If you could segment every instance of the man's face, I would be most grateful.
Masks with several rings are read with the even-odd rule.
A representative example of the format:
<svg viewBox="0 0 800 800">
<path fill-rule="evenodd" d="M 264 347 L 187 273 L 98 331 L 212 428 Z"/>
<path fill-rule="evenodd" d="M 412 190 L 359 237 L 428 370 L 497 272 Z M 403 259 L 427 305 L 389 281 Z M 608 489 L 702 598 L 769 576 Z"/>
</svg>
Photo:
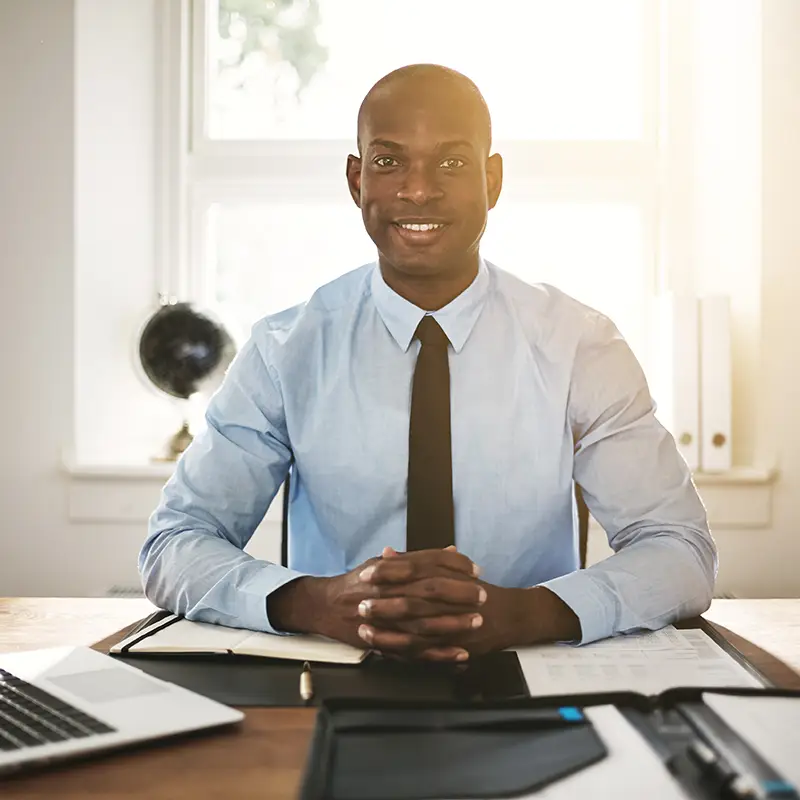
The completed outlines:
<svg viewBox="0 0 800 800">
<path fill-rule="evenodd" d="M 496 204 L 502 181 L 502 162 L 499 155 L 488 158 L 486 132 L 475 123 L 467 100 L 456 98 L 449 101 L 412 90 L 396 89 L 371 103 L 363 118 L 360 132 L 361 156 L 349 156 L 347 174 L 351 195 L 361 209 L 366 230 L 378 249 L 382 266 L 392 268 L 410 277 L 441 277 L 473 269 L 477 262 L 478 245 L 486 225 L 488 210 Z"/>
</svg>

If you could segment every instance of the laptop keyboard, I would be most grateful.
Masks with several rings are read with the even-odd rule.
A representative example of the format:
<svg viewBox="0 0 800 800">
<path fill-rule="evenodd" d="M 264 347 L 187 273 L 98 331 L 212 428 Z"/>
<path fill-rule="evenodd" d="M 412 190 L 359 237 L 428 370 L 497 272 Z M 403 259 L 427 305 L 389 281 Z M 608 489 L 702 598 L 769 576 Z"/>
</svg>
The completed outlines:
<svg viewBox="0 0 800 800">
<path fill-rule="evenodd" d="M 116 732 L 114 728 L 68 704 L 54 696 L 0 668 L 0 751 L 10 751 L 52 743 L 83 738 L 98 734 Z"/>
</svg>

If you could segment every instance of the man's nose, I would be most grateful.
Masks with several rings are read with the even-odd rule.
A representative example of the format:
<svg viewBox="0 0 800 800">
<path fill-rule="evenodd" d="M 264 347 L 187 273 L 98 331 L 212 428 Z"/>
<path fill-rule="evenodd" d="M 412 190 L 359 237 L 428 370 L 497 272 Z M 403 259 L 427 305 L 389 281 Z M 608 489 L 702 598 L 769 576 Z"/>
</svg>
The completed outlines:
<svg viewBox="0 0 800 800">
<path fill-rule="evenodd" d="M 406 174 L 405 179 L 398 190 L 397 195 L 399 199 L 409 201 L 416 205 L 421 206 L 443 197 L 444 193 L 439 181 L 435 168 L 431 169 L 425 165 L 411 167 Z"/>
</svg>

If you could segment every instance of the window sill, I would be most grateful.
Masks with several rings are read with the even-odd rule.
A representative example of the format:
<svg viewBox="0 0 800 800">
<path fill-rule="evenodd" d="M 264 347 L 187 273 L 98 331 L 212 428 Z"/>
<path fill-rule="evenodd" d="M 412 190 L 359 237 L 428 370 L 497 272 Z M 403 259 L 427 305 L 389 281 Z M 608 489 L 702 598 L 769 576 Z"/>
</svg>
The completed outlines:
<svg viewBox="0 0 800 800">
<path fill-rule="evenodd" d="M 693 475 L 696 486 L 731 486 L 735 487 L 744 486 L 766 486 L 774 483 L 778 476 L 777 470 L 772 468 L 735 467 L 728 471 L 716 473 L 697 471 Z"/>
<path fill-rule="evenodd" d="M 176 462 L 156 461 L 148 463 L 113 464 L 82 464 L 70 459 L 64 459 L 63 469 L 74 479 L 140 480 L 152 480 L 165 481 L 172 475 Z M 697 471 L 693 475 L 696 486 L 719 486 L 767 485 L 776 482 L 778 471 L 772 468 L 735 467 L 729 471 L 714 473 Z"/>
<path fill-rule="evenodd" d="M 143 523 L 157 504 L 161 488 L 173 473 L 175 466 L 174 462 L 157 462 L 134 464 L 82 464 L 66 458 L 63 466 L 70 479 L 69 494 L 69 516 L 72 521 Z M 695 473 L 693 477 L 707 510 L 711 529 L 730 528 L 756 529 L 769 527 L 771 523 L 772 487 L 778 476 L 776 469 L 742 468 L 738 467 L 723 473 Z M 282 514 L 282 498 L 279 492 L 267 512 L 266 520 L 279 522 Z"/>
<path fill-rule="evenodd" d="M 721 529 L 758 529 L 769 528 L 772 523 L 772 496 L 773 486 L 779 476 L 775 468 L 750 468 L 738 467 L 723 473 L 694 473 L 694 482 L 705 505 L 712 532 Z"/>
<path fill-rule="evenodd" d="M 72 480 L 143 481 L 156 481 L 163 485 L 172 474 L 175 468 L 175 462 L 165 461 L 161 462 L 120 464 L 80 464 L 65 458 L 64 469 Z"/>
<path fill-rule="evenodd" d="M 158 504 L 161 490 L 175 469 L 175 462 L 160 462 L 121 464 L 91 464 L 79 463 L 70 458 L 65 458 L 62 465 L 69 478 L 68 497 L 68 514 L 71 522 L 144 524 Z M 266 513 L 263 521 L 280 523 L 282 516 L 282 489 L 276 496 Z"/>
</svg>

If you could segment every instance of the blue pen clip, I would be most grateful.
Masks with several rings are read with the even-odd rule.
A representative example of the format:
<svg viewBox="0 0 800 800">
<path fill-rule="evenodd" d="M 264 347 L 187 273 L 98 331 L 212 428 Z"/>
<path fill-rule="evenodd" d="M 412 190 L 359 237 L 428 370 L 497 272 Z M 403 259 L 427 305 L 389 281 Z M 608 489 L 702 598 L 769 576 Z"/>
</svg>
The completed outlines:
<svg viewBox="0 0 800 800">
<path fill-rule="evenodd" d="M 767 798 L 797 798 L 798 794 L 794 785 L 784 780 L 770 780 L 762 782 L 761 787 L 764 794 Z"/>
</svg>

